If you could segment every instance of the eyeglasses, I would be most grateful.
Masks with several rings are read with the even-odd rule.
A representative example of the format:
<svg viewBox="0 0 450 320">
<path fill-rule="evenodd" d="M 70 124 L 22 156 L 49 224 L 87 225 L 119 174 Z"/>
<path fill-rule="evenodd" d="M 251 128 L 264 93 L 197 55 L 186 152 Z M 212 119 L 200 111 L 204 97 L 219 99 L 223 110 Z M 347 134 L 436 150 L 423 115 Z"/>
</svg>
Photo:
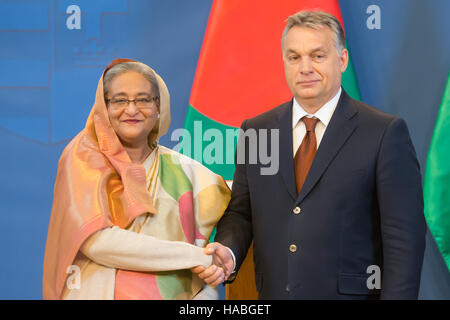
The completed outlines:
<svg viewBox="0 0 450 320">
<path fill-rule="evenodd" d="M 132 99 L 132 100 L 124 98 L 119 98 L 107 99 L 105 100 L 113 110 L 121 110 L 127 107 L 128 107 L 129 103 L 133 102 L 137 108 L 142 109 L 150 109 L 159 99 L 160 98 L 156 96 L 154 97 L 145 97 Z"/>
</svg>

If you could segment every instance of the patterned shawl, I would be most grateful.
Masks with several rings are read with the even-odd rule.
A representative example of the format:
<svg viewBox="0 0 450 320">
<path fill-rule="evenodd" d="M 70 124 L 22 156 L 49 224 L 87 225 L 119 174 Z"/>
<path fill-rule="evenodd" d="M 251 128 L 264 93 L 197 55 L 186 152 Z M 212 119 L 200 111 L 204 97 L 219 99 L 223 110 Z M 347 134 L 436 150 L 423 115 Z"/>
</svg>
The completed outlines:
<svg viewBox="0 0 450 320">
<path fill-rule="evenodd" d="M 131 60 L 125 59 L 115 59 L 105 70 L 98 83 L 95 101 L 85 127 L 65 148 L 59 161 L 54 191 L 54 198 L 47 237 L 44 261 L 43 286 L 43 299 L 60 299 L 68 274 L 66 273 L 84 241 L 95 232 L 106 227 L 117 226 L 127 229 L 136 217 L 144 213 L 150 213 L 157 223 L 171 223 L 164 229 L 155 227 L 151 235 L 156 237 L 194 243 L 196 239 L 208 239 L 214 225 L 223 213 L 229 200 L 230 193 L 223 179 L 194 161 L 163 147 L 159 147 L 155 150 L 158 156 L 149 173 L 153 174 L 150 186 L 147 190 L 144 165 L 132 163 L 110 123 L 103 93 L 103 76 L 112 65 Z M 119 269 L 116 275 L 116 292 L 129 292 L 130 288 L 122 288 L 133 278 L 149 284 L 158 284 L 145 287 L 145 291 L 133 298 L 172 298 L 176 297 L 173 287 L 177 287 L 183 281 L 173 280 L 175 275 L 161 276 L 164 281 L 159 282 L 156 274 L 131 272 Z M 168 90 L 163 80 L 154 72 L 160 92 L 160 118 L 149 135 L 149 145 L 167 132 L 170 122 L 170 99 Z M 170 230 L 179 236 L 169 239 L 165 230 Z M 213 199 L 218 203 L 211 207 L 204 205 Z M 178 212 L 178 224 L 175 218 L 167 212 Z M 160 292 L 159 287 L 170 288 L 165 292 Z M 162 208 L 170 208 L 165 212 L 160 214 Z"/>
</svg>

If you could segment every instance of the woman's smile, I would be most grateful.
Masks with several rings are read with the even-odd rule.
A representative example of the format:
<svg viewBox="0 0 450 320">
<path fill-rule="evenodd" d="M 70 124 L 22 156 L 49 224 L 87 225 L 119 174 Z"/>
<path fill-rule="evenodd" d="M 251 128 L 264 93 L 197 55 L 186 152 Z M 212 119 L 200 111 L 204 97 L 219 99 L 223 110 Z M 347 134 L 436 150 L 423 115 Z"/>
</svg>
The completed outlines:
<svg viewBox="0 0 450 320">
<path fill-rule="evenodd" d="M 128 119 L 121 121 L 124 122 L 128 124 L 136 124 L 142 122 L 143 122 L 143 120 L 133 119 Z"/>
</svg>

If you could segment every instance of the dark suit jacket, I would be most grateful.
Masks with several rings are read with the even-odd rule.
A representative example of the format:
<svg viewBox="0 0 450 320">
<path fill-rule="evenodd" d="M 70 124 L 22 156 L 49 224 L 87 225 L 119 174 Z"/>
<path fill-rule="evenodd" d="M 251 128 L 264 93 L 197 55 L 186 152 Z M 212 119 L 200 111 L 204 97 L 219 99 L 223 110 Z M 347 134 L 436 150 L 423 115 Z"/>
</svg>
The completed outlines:
<svg viewBox="0 0 450 320">
<path fill-rule="evenodd" d="M 361 102 L 351 99 L 343 90 L 340 99 L 323 137 L 301 192 L 297 196 L 294 172 L 292 132 L 292 101 L 242 123 L 242 129 L 279 129 L 279 148 L 280 166 L 276 175 L 261 175 L 262 163 L 248 163 L 249 149 L 248 140 L 241 135 L 237 153 L 245 145 L 246 164 L 236 164 L 231 200 L 225 213 L 218 225 L 215 240 L 231 248 L 235 255 L 237 268 L 241 265 L 250 244 L 254 239 L 255 280 L 260 299 L 365 299 L 369 298 L 400 299 L 417 299 L 424 251 L 426 226 L 423 211 L 423 199 L 420 169 L 407 127 L 403 120 L 375 109 Z M 374 274 L 368 266 L 377 265 L 381 271 L 381 290 L 368 288 L 367 279 Z M 258 148 L 266 144 L 260 139 L 262 131 L 258 131 Z M 267 144 L 270 150 L 276 151 L 269 137 Z M 293 243 L 297 248 L 294 253 L 289 249 Z"/>
</svg>

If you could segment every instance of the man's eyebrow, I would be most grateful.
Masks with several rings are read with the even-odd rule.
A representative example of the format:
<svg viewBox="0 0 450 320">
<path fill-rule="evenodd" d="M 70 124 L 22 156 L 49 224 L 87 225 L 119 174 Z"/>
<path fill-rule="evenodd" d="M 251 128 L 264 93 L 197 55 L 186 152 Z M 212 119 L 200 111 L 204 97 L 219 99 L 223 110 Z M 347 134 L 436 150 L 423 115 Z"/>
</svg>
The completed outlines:
<svg viewBox="0 0 450 320">
<path fill-rule="evenodd" d="M 287 49 L 285 52 L 285 54 L 292 54 L 290 53 L 298 54 L 297 51 L 296 51 L 292 49 Z"/>
<path fill-rule="evenodd" d="M 318 47 L 310 51 L 313 53 L 320 51 L 326 52 L 327 51 L 326 48 L 325 48 L 321 46 L 319 47 Z"/>
<path fill-rule="evenodd" d="M 314 53 L 320 51 L 327 52 L 326 48 L 325 48 L 322 46 L 318 47 L 317 47 L 309 51 L 312 53 Z M 292 49 L 287 49 L 286 52 L 287 54 L 291 53 L 295 53 L 298 54 L 298 52 L 296 50 Z"/>
</svg>

